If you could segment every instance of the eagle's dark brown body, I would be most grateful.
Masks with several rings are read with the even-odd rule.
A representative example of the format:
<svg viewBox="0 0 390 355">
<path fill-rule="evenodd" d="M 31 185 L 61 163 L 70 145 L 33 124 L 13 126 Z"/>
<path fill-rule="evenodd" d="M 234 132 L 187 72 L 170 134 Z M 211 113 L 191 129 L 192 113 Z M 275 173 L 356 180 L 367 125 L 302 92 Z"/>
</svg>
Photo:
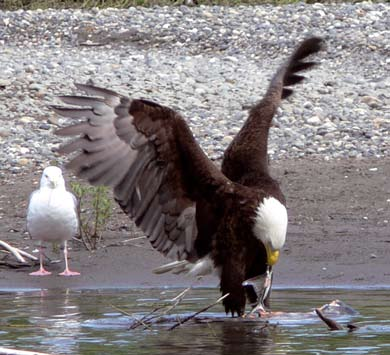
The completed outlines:
<svg viewBox="0 0 390 355">
<path fill-rule="evenodd" d="M 86 120 L 61 129 L 56 133 L 66 136 L 81 136 L 60 149 L 62 153 L 81 152 L 68 164 L 79 176 L 96 185 L 103 184 L 112 186 L 117 202 L 145 233 L 154 247 L 163 254 L 175 260 L 184 260 L 199 265 L 208 258 L 220 276 L 222 294 L 230 293 L 224 302 L 226 312 L 243 314 L 245 305 L 245 295 L 242 285 L 244 280 L 264 273 L 267 267 L 267 253 L 265 247 L 253 230 L 258 208 L 268 196 L 285 203 L 278 184 L 268 174 L 267 149 L 268 131 L 275 111 L 283 97 L 292 93 L 286 86 L 300 82 L 301 78 L 294 73 L 310 67 L 314 64 L 301 62 L 306 56 L 319 50 L 321 40 L 312 38 L 303 42 L 293 55 L 279 70 L 273 79 L 264 99 L 253 108 L 246 123 L 225 153 L 221 172 L 207 157 L 197 143 L 184 119 L 173 110 L 145 100 L 129 99 L 114 92 L 88 85 L 77 84 L 78 89 L 91 96 L 65 96 L 60 99 L 73 107 L 52 107 L 61 115 L 73 118 Z"/>
</svg>

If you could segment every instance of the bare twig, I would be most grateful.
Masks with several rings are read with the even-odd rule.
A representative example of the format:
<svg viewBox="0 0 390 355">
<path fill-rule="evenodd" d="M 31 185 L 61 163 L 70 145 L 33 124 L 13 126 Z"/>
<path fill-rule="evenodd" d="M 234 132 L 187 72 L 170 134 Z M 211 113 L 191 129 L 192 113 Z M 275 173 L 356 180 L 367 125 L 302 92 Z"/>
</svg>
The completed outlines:
<svg viewBox="0 0 390 355">
<path fill-rule="evenodd" d="M 176 296 L 172 299 L 171 298 L 170 302 L 175 302 L 171 305 L 166 305 L 160 306 L 154 309 L 150 312 L 135 322 L 129 329 L 134 329 L 142 325 L 149 324 L 150 324 L 151 320 L 162 317 L 163 316 L 167 314 L 180 304 L 183 299 L 185 295 L 192 287 L 192 285 L 181 292 Z M 157 314 L 155 313 L 161 310 L 163 310 L 163 311 Z"/>
<path fill-rule="evenodd" d="M 26 263 L 26 261 L 21 254 L 19 249 L 11 246 L 11 245 L 1 240 L 0 241 L 0 246 L 1 246 L 13 254 L 18 261 L 22 263 Z"/>
<path fill-rule="evenodd" d="M 129 238 L 131 239 L 122 240 L 121 243 L 131 242 L 142 239 L 146 239 L 148 237 L 144 236 L 139 236 L 141 237 Z"/>
<path fill-rule="evenodd" d="M 171 302 L 174 302 L 173 305 L 169 306 L 168 307 L 166 311 L 162 314 L 166 314 L 168 313 L 172 310 L 178 305 L 179 305 L 188 291 L 192 289 L 192 285 L 184 290 L 172 299 L 171 298 Z"/>
<path fill-rule="evenodd" d="M 92 250 L 92 249 L 88 243 L 83 236 L 84 234 L 84 233 L 83 231 L 79 240 L 83 243 L 83 244 L 90 253 Z"/>
<path fill-rule="evenodd" d="M 5 242 L 0 240 L 0 245 L 13 254 L 18 261 L 23 263 L 27 262 L 26 261 L 20 254 L 18 250 L 7 243 Z"/>
<path fill-rule="evenodd" d="M 340 324 L 333 320 L 325 316 L 320 309 L 316 308 L 315 311 L 319 318 L 328 326 L 331 331 L 344 329 Z"/>
<path fill-rule="evenodd" d="M 18 250 L 21 255 L 26 257 L 32 260 L 37 261 L 38 259 L 38 258 L 31 254 L 30 254 L 23 250 L 19 249 Z"/>
<path fill-rule="evenodd" d="M 140 326 L 144 326 L 146 328 L 150 328 L 150 324 L 153 319 L 160 318 L 168 313 L 178 305 L 183 299 L 185 295 L 192 287 L 192 285 L 181 292 L 176 296 L 168 301 L 170 302 L 175 302 L 172 304 L 166 304 L 159 306 L 155 308 L 150 312 L 135 321 L 129 328 L 131 330 L 135 329 Z M 121 309 L 114 305 L 110 304 L 110 306 L 118 311 L 123 314 L 130 317 L 134 318 L 134 315 L 127 312 L 125 310 Z M 158 312 L 161 311 L 163 312 Z"/>
<path fill-rule="evenodd" d="M 157 312 L 162 309 L 166 307 L 166 305 L 162 305 L 164 306 L 157 307 L 150 312 L 134 322 L 129 328 L 129 330 L 133 330 L 142 325 L 146 327 L 149 327 L 150 320 L 160 317 L 160 314 L 156 315 L 154 314 Z"/>
<path fill-rule="evenodd" d="M 154 250 L 152 246 L 137 244 L 131 244 L 131 247 L 136 247 L 147 250 Z M 122 242 L 118 242 L 120 243 L 116 243 L 106 244 L 105 247 L 119 247 L 123 246 Z"/>
<path fill-rule="evenodd" d="M 111 307 L 123 314 L 130 317 L 133 317 L 133 315 L 116 306 L 112 304 L 110 304 Z M 147 328 L 150 328 L 150 326 L 142 321 L 144 317 L 139 320 L 137 320 L 137 323 L 139 323 L 139 325 L 144 325 L 146 329 Z M 130 327 L 130 329 L 135 329 L 131 327 Z"/>
<path fill-rule="evenodd" d="M 189 316 L 184 318 L 184 319 L 178 321 L 178 322 L 168 329 L 169 330 L 173 330 L 179 326 L 192 319 L 197 316 L 197 315 L 206 311 L 219 303 L 228 296 L 229 296 L 229 292 L 221 297 L 215 302 L 205 307 Z"/>
<path fill-rule="evenodd" d="M 123 314 L 127 316 L 132 317 L 133 315 L 122 309 L 112 304 L 109 304 L 110 306 L 111 307 Z"/>
<path fill-rule="evenodd" d="M 345 328 L 335 321 L 325 316 L 324 315 L 320 309 L 315 309 L 316 314 L 318 315 L 321 320 L 325 322 L 331 331 L 337 330 L 341 330 L 345 329 Z M 351 323 L 350 323 L 346 325 L 348 332 L 352 332 L 358 329 L 359 329 L 359 327 Z"/>
</svg>

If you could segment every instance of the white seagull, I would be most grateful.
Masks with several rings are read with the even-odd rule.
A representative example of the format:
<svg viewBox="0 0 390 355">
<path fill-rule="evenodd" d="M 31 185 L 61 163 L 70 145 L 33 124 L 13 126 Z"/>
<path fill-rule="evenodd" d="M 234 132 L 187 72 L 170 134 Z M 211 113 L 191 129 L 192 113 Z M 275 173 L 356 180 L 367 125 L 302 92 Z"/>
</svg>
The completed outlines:
<svg viewBox="0 0 390 355">
<path fill-rule="evenodd" d="M 65 189 L 65 182 L 60 168 L 53 166 L 49 166 L 44 169 L 41 179 L 39 189 L 34 191 L 30 197 L 27 214 L 27 229 L 32 239 L 39 240 L 41 244 L 40 247 L 40 270 L 30 273 L 30 275 L 41 276 L 49 275 L 52 273 L 44 269 L 43 264 L 43 257 L 42 242 L 64 242 L 65 270 L 58 275 L 67 276 L 71 276 L 80 275 L 80 273 L 68 270 L 68 260 L 67 241 L 77 234 L 78 228 L 77 198 Z"/>
</svg>

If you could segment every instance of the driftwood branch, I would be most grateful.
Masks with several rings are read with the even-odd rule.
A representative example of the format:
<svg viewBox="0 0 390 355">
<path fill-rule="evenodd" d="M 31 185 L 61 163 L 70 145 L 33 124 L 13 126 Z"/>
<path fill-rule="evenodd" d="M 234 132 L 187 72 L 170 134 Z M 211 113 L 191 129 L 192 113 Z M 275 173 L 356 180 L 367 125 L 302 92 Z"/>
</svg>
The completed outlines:
<svg viewBox="0 0 390 355">
<path fill-rule="evenodd" d="M 17 249 L 18 251 L 21 255 L 26 257 L 34 261 L 38 261 L 39 259 L 35 256 L 31 254 L 26 252 L 26 251 L 19 249 Z"/>
<path fill-rule="evenodd" d="M 215 302 L 190 315 L 191 316 L 186 317 L 178 322 L 168 329 L 169 330 L 173 330 L 184 323 L 192 319 L 197 316 L 197 315 L 206 311 L 216 305 L 228 296 L 229 296 L 229 292 L 221 297 Z"/>
<path fill-rule="evenodd" d="M 325 316 L 321 310 L 319 309 L 315 309 L 315 311 L 319 318 L 328 326 L 331 331 L 337 330 L 341 330 L 345 329 L 344 327 L 337 322 Z M 347 324 L 348 331 L 350 332 L 354 331 L 359 328 L 359 327 L 353 324 Z"/>
<path fill-rule="evenodd" d="M 330 330 L 342 330 L 343 328 L 340 324 L 333 320 L 325 316 L 320 309 L 316 308 L 315 311 L 319 318 L 328 326 Z"/>
<path fill-rule="evenodd" d="M 144 325 L 145 329 L 148 328 L 150 328 L 149 324 L 145 323 L 144 320 L 147 317 L 145 316 L 138 320 L 137 321 L 137 322 L 132 325 L 129 329 L 134 329 L 140 325 Z M 133 317 L 133 315 L 119 308 L 114 305 L 109 305 L 121 313 L 130 317 Z M 155 309 L 150 313 L 149 314 L 153 313 L 157 310 Z M 160 308 L 162 308 L 161 306 Z"/>
<path fill-rule="evenodd" d="M 187 292 L 192 289 L 192 285 L 181 292 L 173 298 L 167 301 L 165 301 L 170 303 L 158 306 L 151 311 L 140 318 L 135 320 L 135 322 L 129 327 L 129 331 L 137 328 L 140 326 L 144 326 L 145 329 L 149 328 L 152 323 L 152 320 L 157 320 L 157 321 L 165 315 L 166 315 L 176 307 L 180 304 Z M 130 317 L 134 317 L 134 315 L 129 313 L 122 309 L 121 309 L 114 305 L 110 304 L 110 306 L 118 311 L 123 314 Z"/>
<path fill-rule="evenodd" d="M 139 319 L 133 324 L 128 328 L 131 330 L 135 329 L 138 327 L 142 325 L 146 328 L 148 328 L 151 321 L 152 320 L 156 318 L 161 317 L 161 315 L 155 313 L 165 308 L 167 307 L 165 305 L 154 308 L 151 312 L 150 312 L 145 315 Z"/>
<path fill-rule="evenodd" d="M 17 260 L 22 263 L 26 263 L 26 261 L 23 256 L 27 257 L 33 260 L 38 260 L 36 257 L 24 251 L 14 247 L 7 243 L 1 240 L 0 241 L 0 246 L 7 250 L 14 255 Z"/>
<path fill-rule="evenodd" d="M 124 243 L 137 241 L 142 239 L 146 239 L 148 237 L 144 236 L 139 236 L 141 237 L 136 237 L 120 241 L 122 242 L 120 243 Z"/>
<path fill-rule="evenodd" d="M 141 325 L 142 325 L 148 328 L 151 321 L 157 318 L 159 318 L 167 314 L 179 305 L 188 291 L 192 289 L 192 285 L 181 292 L 176 296 L 172 299 L 169 301 L 174 302 L 174 303 L 170 305 L 166 305 L 160 306 L 154 309 L 150 312 L 135 322 L 130 328 L 131 330 L 136 328 Z M 157 314 L 155 313 L 159 311 L 161 311 L 162 310 L 163 311 Z"/>
<path fill-rule="evenodd" d="M 1 347 L 0 348 L 0 355 L 49 355 L 51 354 L 33 351 L 19 350 Z"/>
</svg>

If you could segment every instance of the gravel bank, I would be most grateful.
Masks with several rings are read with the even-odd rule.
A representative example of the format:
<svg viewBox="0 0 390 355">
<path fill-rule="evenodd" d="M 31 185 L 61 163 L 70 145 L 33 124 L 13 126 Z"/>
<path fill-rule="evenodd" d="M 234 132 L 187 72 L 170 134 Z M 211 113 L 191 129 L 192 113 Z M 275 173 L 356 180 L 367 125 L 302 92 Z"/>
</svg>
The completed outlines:
<svg viewBox="0 0 390 355">
<path fill-rule="evenodd" d="M 323 159 L 381 157 L 390 154 L 390 4 L 358 3 L 360 4 L 316 5 L 295 4 L 286 6 L 224 7 L 169 7 L 93 10 L 89 11 L 67 10 L 0 12 L 0 164 L 2 171 L 17 173 L 31 168 L 45 166 L 51 161 L 60 159 L 53 151 L 61 141 L 51 133 L 62 121 L 47 108 L 48 103 L 56 103 L 55 95 L 71 92 L 73 81 L 84 82 L 88 80 L 136 97 L 145 97 L 175 108 L 184 114 L 201 145 L 212 159 L 218 159 L 247 116 L 246 109 L 261 97 L 277 67 L 301 39 L 309 35 L 317 35 L 326 39 L 327 47 L 317 58 L 322 64 L 308 73 L 305 83 L 297 87 L 295 95 L 283 103 L 275 120 L 277 126 L 271 130 L 270 153 L 273 159 L 308 157 Z"/>
</svg>

